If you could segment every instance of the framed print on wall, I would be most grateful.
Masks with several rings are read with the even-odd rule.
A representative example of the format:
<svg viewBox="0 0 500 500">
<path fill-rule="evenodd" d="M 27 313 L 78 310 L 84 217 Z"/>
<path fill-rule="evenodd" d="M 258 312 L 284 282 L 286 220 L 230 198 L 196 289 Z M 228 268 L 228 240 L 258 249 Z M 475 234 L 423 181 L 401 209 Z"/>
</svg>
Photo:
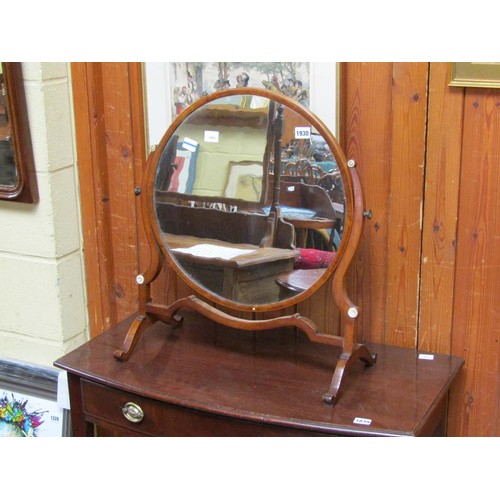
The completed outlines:
<svg viewBox="0 0 500 500">
<path fill-rule="evenodd" d="M 226 88 L 249 87 L 261 87 L 281 93 L 294 99 L 309 108 L 310 83 L 310 64 L 306 62 L 198 62 L 176 62 L 169 64 L 171 100 L 173 104 L 173 117 L 177 116 L 184 109 L 198 98 Z"/>
<path fill-rule="evenodd" d="M 61 373 L 53 369 L 6 359 L 0 359 L 0 437 L 64 437 L 70 435 L 70 415 L 68 406 L 61 403 L 61 389 L 63 393 L 66 388 L 62 386 Z"/>
<path fill-rule="evenodd" d="M 498 88 L 500 88 L 500 62 L 455 62 L 450 64 L 450 86 L 463 87 Z"/>
<path fill-rule="evenodd" d="M 144 74 L 146 94 L 146 124 L 148 148 L 158 143 L 164 133 L 182 109 L 198 98 L 223 88 L 247 87 L 259 87 L 272 89 L 296 99 L 319 117 L 332 132 L 336 134 L 338 119 L 337 115 L 338 107 L 338 67 L 336 62 L 291 62 L 152 62 L 144 64 Z"/>
</svg>

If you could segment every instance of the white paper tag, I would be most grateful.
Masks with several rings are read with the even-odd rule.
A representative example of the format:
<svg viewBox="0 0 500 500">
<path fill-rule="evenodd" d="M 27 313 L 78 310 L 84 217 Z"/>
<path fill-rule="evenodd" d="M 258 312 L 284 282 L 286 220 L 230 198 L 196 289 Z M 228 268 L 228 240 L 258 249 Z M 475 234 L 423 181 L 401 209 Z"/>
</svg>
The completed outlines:
<svg viewBox="0 0 500 500">
<path fill-rule="evenodd" d="M 419 354 L 419 359 L 426 360 L 434 360 L 434 355 L 432 354 Z"/>
<path fill-rule="evenodd" d="M 219 141 L 219 131 L 210 131 L 208 130 L 204 132 L 204 138 L 205 142 L 218 143 Z"/>
<path fill-rule="evenodd" d="M 356 417 L 353 421 L 354 424 L 363 425 L 367 426 L 371 425 L 372 420 L 371 419 Z"/>
<path fill-rule="evenodd" d="M 310 127 L 295 127 L 295 139 L 309 139 L 311 136 L 311 131 Z"/>
<path fill-rule="evenodd" d="M 57 405 L 61 408 L 68 409 L 69 411 L 70 407 L 69 390 L 68 386 L 67 373 L 66 371 L 60 371 L 58 375 L 57 392 Z"/>
</svg>

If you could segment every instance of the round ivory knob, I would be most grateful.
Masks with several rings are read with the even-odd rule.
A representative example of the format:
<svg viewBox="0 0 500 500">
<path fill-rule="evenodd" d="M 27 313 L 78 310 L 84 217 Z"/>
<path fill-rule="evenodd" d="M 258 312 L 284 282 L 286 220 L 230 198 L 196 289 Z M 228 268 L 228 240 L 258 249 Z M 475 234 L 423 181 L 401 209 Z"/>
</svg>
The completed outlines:
<svg viewBox="0 0 500 500">
<path fill-rule="evenodd" d="M 350 307 L 347 312 L 348 316 L 353 319 L 357 317 L 359 313 L 358 309 L 355 307 Z"/>
</svg>

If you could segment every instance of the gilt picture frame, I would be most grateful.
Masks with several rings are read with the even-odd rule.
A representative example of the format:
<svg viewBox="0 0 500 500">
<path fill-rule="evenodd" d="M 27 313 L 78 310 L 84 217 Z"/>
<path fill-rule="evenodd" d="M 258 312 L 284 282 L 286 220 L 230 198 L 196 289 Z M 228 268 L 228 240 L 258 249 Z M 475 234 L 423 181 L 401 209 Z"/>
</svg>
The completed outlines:
<svg viewBox="0 0 500 500">
<path fill-rule="evenodd" d="M 456 87 L 498 88 L 500 88 L 500 62 L 454 62 L 450 64 L 450 80 L 449 85 Z"/>
</svg>

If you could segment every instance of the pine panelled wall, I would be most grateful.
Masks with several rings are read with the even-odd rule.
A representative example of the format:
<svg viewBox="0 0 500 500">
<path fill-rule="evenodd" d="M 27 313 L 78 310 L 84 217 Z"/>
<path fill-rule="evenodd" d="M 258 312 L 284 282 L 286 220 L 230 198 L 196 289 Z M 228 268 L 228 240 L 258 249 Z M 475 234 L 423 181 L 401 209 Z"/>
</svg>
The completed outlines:
<svg viewBox="0 0 500 500">
<path fill-rule="evenodd" d="M 500 90 L 448 87 L 449 63 L 413 63 L 342 63 L 341 68 L 341 142 L 349 158 L 355 159 L 364 190 L 366 208 L 372 210 L 373 218 L 365 221 L 363 237 L 350 273 L 349 292 L 362 311 L 360 333 L 363 340 L 462 356 L 466 365 L 450 395 L 448 430 L 450 436 L 500 436 L 500 197 Z M 136 275 L 147 266 L 148 254 L 143 234 L 139 197 L 135 193 L 145 171 L 145 157 L 141 63 L 73 63 L 72 71 L 90 322 L 93 336 L 132 313 L 137 309 Z M 329 283 L 297 308 L 329 333 L 336 332 L 338 313 L 331 307 Z M 164 268 L 153 290 L 154 298 L 170 300 L 193 292 L 168 268 Z"/>
</svg>

